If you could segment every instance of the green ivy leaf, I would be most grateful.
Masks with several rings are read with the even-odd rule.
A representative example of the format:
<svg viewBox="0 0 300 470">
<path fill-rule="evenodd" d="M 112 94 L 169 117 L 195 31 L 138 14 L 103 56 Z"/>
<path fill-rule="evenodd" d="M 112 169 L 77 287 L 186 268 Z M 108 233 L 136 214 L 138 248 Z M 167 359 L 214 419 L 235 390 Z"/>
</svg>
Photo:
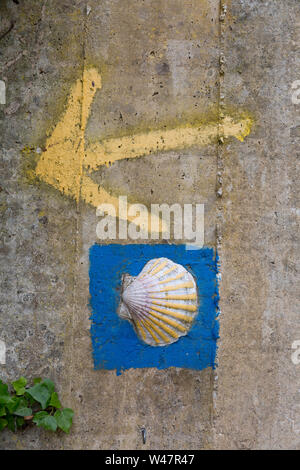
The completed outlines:
<svg viewBox="0 0 300 470">
<path fill-rule="evenodd" d="M 6 405 L 6 407 L 9 412 L 9 413 L 13 414 L 18 407 L 21 402 L 21 399 L 19 397 L 13 396 L 9 398 L 11 399 L 10 400 Z"/>
<path fill-rule="evenodd" d="M 18 427 L 22 427 L 24 425 L 25 421 L 23 417 L 19 417 L 19 415 L 16 419 L 17 428 Z"/>
<path fill-rule="evenodd" d="M 18 396 L 23 395 L 24 395 L 25 391 L 25 386 L 27 385 L 27 381 L 26 378 L 22 377 L 21 377 L 16 381 L 12 382 L 13 387 L 15 391 Z"/>
<path fill-rule="evenodd" d="M 32 415 L 32 409 L 27 407 L 25 407 L 22 405 L 20 406 L 18 406 L 18 407 L 14 412 L 15 415 L 18 416 L 23 417 Z"/>
<path fill-rule="evenodd" d="M 58 395 L 56 392 L 53 392 L 51 396 L 50 403 L 49 401 L 49 406 L 52 406 L 56 408 L 61 408 L 62 406 L 59 400 Z"/>
<path fill-rule="evenodd" d="M 57 393 L 54 391 L 55 387 L 53 382 L 48 379 L 35 378 L 33 387 L 26 389 L 27 381 L 24 377 L 20 377 L 18 380 L 13 382 L 12 385 L 16 395 L 10 394 L 8 386 L 0 380 L 0 431 L 6 427 L 12 431 L 23 426 L 25 422 L 24 418 L 33 414 L 32 406 L 37 402 L 40 404 L 43 410 L 50 406 L 57 409 L 53 416 L 46 411 L 41 411 L 34 415 L 33 421 L 37 426 L 42 427 L 47 430 L 56 431 L 58 427 L 68 434 L 71 427 L 74 413 L 72 409 L 68 408 L 60 410 L 61 404 Z"/>
<path fill-rule="evenodd" d="M 49 414 L 47 411 L 41 411 L 36 413 L 35 414 L 33 420 L 33 421 L 35 424 L 39 424 L 41 420 L 50 415 Z"/>
<path fill-rule="evenodd" d="M 1 379 L 0 380 L 0 393 L 3 394 L 1 393 L 5 394 L 9 394 L 8 389 L 8 387 L 6 383 L 5 385 Z"/>
<path fill-rule="evenodd" d="M 44 382 L 40 382 L 42 383 L 37 384 L 30 388 L 26 391 L 33 399 L 40 403 L 42 408 L 45 409 L 50 401 L 51 395 L 52 392 L 50 392 L 47 386 Z"/>
<path fill-rule="evenodd" d="M 0 418 L 0 431 L 1 431 L 7 426 L 8 422 L 6 419 L 2 418 Z"/>
<path fill-rule="evenodd" d="M 41 412 L 36 413 L 33 419 L 33 422 L 38 425 L 36 426 L 42 427 L 47 430 L 56 431 L 57 427 L 57 423 L 54 417 L 50 415 L 45 411 L 41 411 Z"/>
<path fill-rule="evenodd" d="M 57 423 L 58 427 L 64 431 L 64 432 L 69 433 L 70 428 L 72 424 L 72 420 L 74 413 L 73 409 L 68 408 L 66 408 L 62 410 L 57 410 L 54 415 L 55 418 Z"/>
<path fill-rule="evenodd" d="M 42 382 L 42 378 L 38 377 L 40 378 L 34 378 L 33 381 L 34 385 L 38 384 L 38 383 Z"/>
<path fill-rule="evenodd" d="M 7 427 L 13 432 L 15 432 L 16 431 L 15 418 L 13 415 L 9 415 L 7 416 L 6 417 L 7 423 Z"/>
<path fill-rule="evenodd" d="M 53 382 L 49 379 L 44 379 L 42 383 L 43 384 L 47 387 L 51 395 L 54 391 L 55 387 Z"/>
<path fill-rule="evenodd" d="M 0 380 L 0 405 L 6 405 L 11 402 L 11 397 L 8 390 L 8 386 L 5 384 Z"/>
<path fill-rule="evenodd" d="M 27 393 L 27 389 L 26 392 L 24 396 L 28 402 L 29 405 L 32 406 L 36 403 L 36 401 L 32 396 Z"/>
</svg>

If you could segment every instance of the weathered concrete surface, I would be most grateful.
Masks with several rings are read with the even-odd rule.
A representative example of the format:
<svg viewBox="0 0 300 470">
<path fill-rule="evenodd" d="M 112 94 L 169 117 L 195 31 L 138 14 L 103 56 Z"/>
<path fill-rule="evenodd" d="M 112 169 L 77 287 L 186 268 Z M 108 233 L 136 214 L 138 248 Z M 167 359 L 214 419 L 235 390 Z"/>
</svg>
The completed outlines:
<svg viewBox="0 0 300 470">
<path fill-rule="evenodd" d="M 300 448 L 300 425 L 299 366 L 291 363 L 292 343 L 300 337 L 299 306 L 299 255 L 299 201 L 296 187 L 299 174 L 299 138 L 293 136 L 291 130 L 299 124 L 299 108 L 291 101 L 291 85 L 299 76 L 300 2 L 234 1 L 228 7 L 227 20 L 223 28 L 222 48 L 227 62 L 222 88 L 226 103 L 247 108 L 255 117 L 255 126 L 247 140 L 241 145 L 232 142 L 221 151 L 220 158 L 224 167 L 222 212 L 223 234 L 221 249 L 222 268 L 221 301 L 222 316 L 219 349 L 218 387 L 215 405 L 215 448 Z"/>
<path fill-rule="evenodd" d="M 6 365 L 0 365 L 1 379 L 14 379 L 21 374 L 31 377 L 47 376 L 53 379 L 61 392 L 64 404 L 75 409 L 74 425 L 69 436 L 57 436 L 33 428 L 14 436 L 8 432 L 1 433 L 0 448 L 90 448 L 94 449 L 177 448 L 299 448 L 299 367 L 291 362 L 291 343 L 300 338 L 296 293 L 297 267 L 297 213 L 296 188 L 297 134 L 289 131 L 299 125 L 299 111 L 290 98 L 291 83 L 300 77 L 296 65 L 298 1 L 231 1 L 224 16 L 218 0 L 102 1 L 51 0 L 42 2 L 32 0 L 15 4 L 12 0 L 2 4 L 0 11 L 13 21 L 14 28 L 1 39 L 1 79 L 7 82 L 7 106 L 0 106 L 3 172 L 1 187 L 2 238 L 0 339 L 5 341 L 8 350 Z M 96 210 L 79 199 L 75 201 L 34 177 L 35 167 L 49 136 L 63 114 L 71 88 L 88 67 L 97 67 L 102 78 L 102 88 L 96 92 L 85 131 L 86 145 L 98 140 L 188 123 L 196 119 L 218 122 L 219 115 L 240 109 L 254 117 L 255 126 L 243 143 L 232 138 L 223 145 L 215 139 L 208 145 L 115 163 L 93 173 L 93 179 L 112 194 L 126 194 L 133 202 L 150 203 L 197 202 L 206 203 L 206 244 L 216 247 L 215 230 L 217 223 L 221 261 L 221 327 L 217 370 L 192 371 L 176 370 L 131 370 L 117 377 L 114 372 L 93 370 L 89 329 L 88 249 L 96 240 Z M 143 425 L 147 430 L 147 442 L 143 446 L 141 432 Z"/>
</svg>

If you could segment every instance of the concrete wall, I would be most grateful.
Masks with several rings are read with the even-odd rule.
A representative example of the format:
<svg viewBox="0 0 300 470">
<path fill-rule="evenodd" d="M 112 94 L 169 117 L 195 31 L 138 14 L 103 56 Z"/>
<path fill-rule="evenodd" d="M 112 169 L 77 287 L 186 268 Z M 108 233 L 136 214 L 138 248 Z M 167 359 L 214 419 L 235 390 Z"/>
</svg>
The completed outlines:
<svg viewBox="0 0 300 470">
<path fill-rule="evenodd" d="M 12 1 L 1 2 L 0 79 L 6 83 L 6 105 L 0 105 L 2 170 L 1 183 L 1 301 L 0 338 L 6 345 L 6 364 L 0 364 L 0 377 L 5 380 L 25 377 L 46 376 L 54 380 L 66 405 L 75 409 L 75 420 L 70 435 L 53 435 L 34 428 L 15 434 L 1 432 L 0 447 L 6 449 L 66 448 L 111 449 L 228 449 L 299 448 L 299 366 L 291 361 L 292 343 L 300 338 L 297 295 L 299 212 L 296 187 L 299 132 L 299 106 L 292 102 L 292 83 L 300 77 L 298 47 L 300 36 L 299 1 L 139 0 L 48 0 Z M 118 194 L 126 194 L 130 203 L 205 203 L 205 245 L 218 250 L 221 264 L 220 303 L 221 311 L 218 368 L 199 371 L 179 369 L 132 369 L 117 377 L 114 371 L 94 370 L 90 334 L 88 251 L 96 241 L 96 204 L 116 201 Z M 127 136 L 143 135 L 144 152 L 125 140 Z M 100 144 L 123 149 L 111 161 Z M 166 147 L 155 149 L 157 129 L 165 133 Z M 142 443 L 141 427 L 147 429 L 147 444 Z M 190 136 L 194 128 L 200 129 L 195 142 Z M 182 128 L 192 130 L 182 138 Z M 168 130 L 175 130 L 168 142 Z"/>
</svg>

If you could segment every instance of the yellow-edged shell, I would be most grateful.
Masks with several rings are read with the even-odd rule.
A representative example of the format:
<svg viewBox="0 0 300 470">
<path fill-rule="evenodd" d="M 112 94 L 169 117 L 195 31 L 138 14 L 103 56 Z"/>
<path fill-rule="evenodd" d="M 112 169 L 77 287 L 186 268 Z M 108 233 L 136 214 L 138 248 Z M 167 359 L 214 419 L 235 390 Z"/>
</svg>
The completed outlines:
<svg viewBox="0 0 300 470">
<path fill-rule="evenodd" d="M 164 346 L 172 343 L 188 333 L 197 314 L 198 306 L 197 286 L 193 277 L 184 267 L 166 258 L 158 258 L 148 262 L 138 276 L 134 278 L 128 276 L 124 282 L 119 314 L 123 318 L 128 319 L 133 325 L 140 339 L 152 346 Z"/>
</svg>

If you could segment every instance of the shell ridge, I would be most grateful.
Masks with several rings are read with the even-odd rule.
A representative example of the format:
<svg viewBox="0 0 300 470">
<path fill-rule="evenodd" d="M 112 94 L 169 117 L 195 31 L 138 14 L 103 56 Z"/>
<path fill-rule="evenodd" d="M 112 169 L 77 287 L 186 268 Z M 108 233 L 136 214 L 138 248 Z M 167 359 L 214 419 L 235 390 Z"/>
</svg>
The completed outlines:
<svg viewBox="0 0 300 470">
<path fill-rule="evenodd" d="M 167 343 L 169 343 L 169 339 L 165 334 L 165 333 L 158 328 L 157 327 L 157 326 L 153 324 L 154 323 L 150 321 L 152 320 L 146 320 L 146 325 L 147 323 L 150 328 L 150 329 L 154 330 L 161 338 L 162 339 Z"/>
<path fill-rule="evenodd" d="M 157 344 L 159 344 L 159 340 L 155 334 L 153 332 L 151 328 L 147 325 L 146 320 L 144 324 L 143 320 L 142 323 L 153 338 Z"/>
<path fill-rule="evenodd" d="M 153 316 L 154 316 L 164 322 L 167 323 L 172 326 L 176 329 L 176 328 L 183 332 L 185 331 L 185 327 L 182 324 L 175 321 L 170 318 L 166 317 L 163 317 L 157 313 L 153 312 L 150 312 L 150 315 Z"/>
<path fill-rule="evenodd" d="M 175 317 L 180 318 L 187 322 L 191 322 L 193 321 L 193 317 L 188 315 L 189 314 L 182 314 L 179 312 L 168 311 L 164 309 L 162 309 L 158 307 L 153 307 L 153 310 Z"/>
<path fill-rule="evenodd" d="M 164 325 L 164 323 L 154 318 L 150 318 L 149 321 L 150 323 L 154 323 L 156 325 L 165 332 L 174 337 L 176 338 L 179 336 L 176 334 L 176 330 L 174 330 L 167 325 Z"/>
<path fill-rule="evenodd" d="M 136 325 L 138 330 L 142 336 L 145 342 L 146 338 L 146 334 L 145 331 L 139 321 L 136 321 L 135 324 Z"/>
<path fill-rule="evenodd" d="M 195 305 L 189 304 L 179 304 L 164 302 L 157 301 L 153 301 L 153 303 L 151 306 L 151 308 L 153 308 L 153 304 L 156 305 L 157 305 L 170 308 L 183 310 L 187 311 L 194 312 L 198 309 L 197 308 Z"/>
</svg>

